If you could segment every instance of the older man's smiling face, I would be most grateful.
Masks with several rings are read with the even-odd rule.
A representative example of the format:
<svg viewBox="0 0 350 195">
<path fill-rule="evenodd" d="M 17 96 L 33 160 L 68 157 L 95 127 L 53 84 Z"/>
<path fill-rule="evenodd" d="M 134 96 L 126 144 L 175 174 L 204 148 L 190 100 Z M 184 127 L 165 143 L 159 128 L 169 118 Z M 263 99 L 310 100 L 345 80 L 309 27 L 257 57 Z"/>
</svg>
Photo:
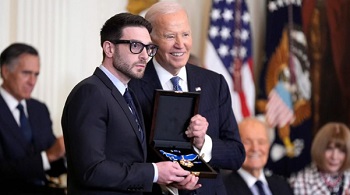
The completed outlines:
<svg viewBox="0 0 350 195">
<path fill-rule="evenodd" d="M 267 162 L 269 151 L 270 146 L 267 131 L 264 125 L 260 123 L 252 121 L 248 121 L 238 127 L 240 132 L 242 142 L 245 148 L 246 154 L 246 158 L 242 166 L 245 170 L 249 172 L 255 176 L 262 170 Z"/>
<path fill-rule="evenodd" d="M 159 46 L 158 51 L 156 55 L 156 60 L 168 71 L 173 74 L 177 74 L 178 70 L 185 66 L 189 58 L 192 45 L 192 39 L 190 25 L 185 10 L 173 13 L 165 14 L 158 18 L 154 23 L 154 33 L 152 33 L 152 40 L 155 44 Z"/>
</svg>

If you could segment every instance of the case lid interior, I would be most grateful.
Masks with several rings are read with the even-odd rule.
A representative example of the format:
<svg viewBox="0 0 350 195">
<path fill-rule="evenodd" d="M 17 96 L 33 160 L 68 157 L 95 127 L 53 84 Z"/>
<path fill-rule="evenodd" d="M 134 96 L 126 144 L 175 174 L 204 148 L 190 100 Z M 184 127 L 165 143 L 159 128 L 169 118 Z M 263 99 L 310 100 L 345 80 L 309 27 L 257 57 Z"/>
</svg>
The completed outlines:
<svg viewBox="0 0 350 195">
<path fill-rule="evenodd" d="M 155 90 L 155 97 L 153 115 L 151 135 L 151 145 L 158 147 L 172 147 L 189 148 L 191 147 L 190 140 L 186 137 L 185 132 L 189 124 L 191 117 L 198 113 L 198 108 L 200 93 L 198 92 L 177 92 L 173 91 Z"/>
</svg>

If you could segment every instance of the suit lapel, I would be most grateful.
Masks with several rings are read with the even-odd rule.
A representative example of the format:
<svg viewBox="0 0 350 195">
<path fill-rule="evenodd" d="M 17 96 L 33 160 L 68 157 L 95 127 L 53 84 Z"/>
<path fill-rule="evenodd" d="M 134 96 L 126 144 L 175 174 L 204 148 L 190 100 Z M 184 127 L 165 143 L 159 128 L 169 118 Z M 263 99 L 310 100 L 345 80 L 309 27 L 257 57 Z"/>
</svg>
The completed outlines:
<svg viewBox="0 0 350 195">
<path fill-rule="evenodd" d="M 278 189 L 278 185 L 274 184 L 274 183 L 271 176 L 267 176 L 265 175 L 268 185 L 272 193 L 273 194 L 274 194 L 279 191 Z"/>
<path fill-rule="evenodd" d="M 189 92 L 200 92 L 201 89 L 201 78 L 198 73 L 197 75 L 193 66 L 188 64 L 186 66 L 187 77 L 188 87 Z M 198 90 L 199 88 L 200 90 Z"/>
<path fill-rule="evenodd" d="M 24 150 L 26 150 L 28 145 L 27 144 L 23 134 L 20 131 L 20 129 L 12 113 L 8 107 L 2 96 L 0 94 L 0 126 L 1 126 L 0 130 L 3 131 L 7 131 L 2 133 L 4 133 L 4 134 L 15 137 L 18 141 L 18 143 L 22 145 Z"/>
<path fill-rule="evenodd" d="M 240 173 L 234 172 L 233 171 L 233 175 L 234 179 L 232 180 L 236 182 L 235 186 L 240 186 L 240 190 L 242 194 L 249 195 L 253 195 L 252 191 L 250 189 L 247 184 L 239 174 Z"/>
<path fill-rule="evenodd" d="M 146 148 L 145 143 L 146 142 L 141 140 L 140 134 L 138 131 L 138 127 L 134 117 L 130 111 L 130 110 L 122 95 L 105 74 L 103 71 L 98 68 L 97 67 L 93 75 L 96 75 L 106 86 L 108 88 L 111 90 L 111 93 L 113 97 L 120 106 L 126 115 L 131 125 L 133 130 L 141 144 L 145 155 L 146 152 Z M 140 110 L 139 107 L 138 110 Z"/>
<path fill-rule="evenodd" d="M 145 95 L 150 102 L 153 102 L 154 90 L 155 89 L 162 89 L 161 83 L 160 82 L 156 71 L 154 67 L 153 60 L 150 60 L 146 67 L 145 73 L 143 78 L 141 80 L 142 90 Z"/>
</svg>

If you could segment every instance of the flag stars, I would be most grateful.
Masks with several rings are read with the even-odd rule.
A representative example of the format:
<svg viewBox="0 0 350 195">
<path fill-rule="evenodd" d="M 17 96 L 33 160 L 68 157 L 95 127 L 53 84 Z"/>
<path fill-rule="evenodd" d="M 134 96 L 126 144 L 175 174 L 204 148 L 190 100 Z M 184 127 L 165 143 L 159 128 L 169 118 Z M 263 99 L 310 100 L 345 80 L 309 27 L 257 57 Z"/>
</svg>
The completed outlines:
<svg viewBox="0 0 350 195">
<path fill-rule="evenodd" d="M 219 30 L 217 26 L 211 26 L 209 30 L 209 36 L 213 39 L 217 37 L 219 33 Z"/>
<path fill-rule="evenodd" d="M 275 2 L 271 1 L 270 3 L 269 1 L 268 8 L 271 13 L 272 12 L 277 10 L 277 6 Z"/>
<path fill-rule="evenodd" d="M 248 12 L 244 12 L 243 16 L 242 17 L 242 21 L 246 24 L 250 23 L 250 18 L 251 20 L 250 15 Z"/>
<path fill-rule="evenodd" d="M 225 9 L 222 15 L 222 16 L 225 21 L 226 22 L 230 22 L 228 21 L 233 20 L 233 11 L 229 10 L 230 9 Z"/>
<path fill-rule="evenodd" d="M 229 54 L 228 51 L 228 46 L 223 44 L 220 44 L 220 46 L 217 50 L 219 55 L 223 58 L 227 56 Z"/>
<path fill-rule="evenodd" d="M 249 67 L 247 72 L 245 68 L 239 69 L 235 62 L 236 58 L 240 62 L 239 66 L 250 66 L 252 50 L 250 26 L 251 20 L 246 2 L 243 0 L 213 0 L 212 9 L 210 16 L 210 21 L 208 31 L 208 44 L 211 44 L 215 49 L 215 53 L 208 53 L 208 55 L 215 55 L 215 59 L 218 58 L 219 60 L 217 64 L 223 67 L 228 74 L 233 84 L 244 82 L 245 85 L 249 85 L 249 87 L 244 87 L 240 92 L 244 93 L 247 99 L 238 98 L 237 103 L 241 106 L 234 106 L 235 113 L 238 113 L 241 118 L 254 114 L 254 108 L 250 106 L 254 105 L 251 100 L 255 99 L 254 90 L 249 90 L 254 88 L 254 81 L 251 80 L 251 71 Z M 237 94 L 237 86 L 232 88 L 232 93 L 236 94 L 234 97 L 238 97 Z M 239 73 L 240 75 L 233 79 L 233 75 L 235 68 L 239 70 L 234 73 Z M 250 100 L 248 104 L 246 104 L 246 100 Z M 244 55 L 244 58 L 239 57 Z M 241 108 L 248 108 L 246 109 L 239 109 Z M 212 56 L 208 56 L 209 59 Z M 247 89 L 249 91 L 243 91 Z"/>
<path fill-rule="evenodd" d="M 218 3 L 223 0 L 214 0 L 215 3 Z"/>
<path fill-rule="evenodd" d="M 274 1 L 270 1 L 268 5 L 268 8 L 270 12 L 273 12 L 279 9 L 280 8 L 286 7 L 290 5 L 294 5 L 301 6 L 302 2 L 302 0 L 272 0 Z"/>
<path fill-rule="evenodd" d="M 233 58 L 245 59 L 247 56 L 247 49 L 244 47 L 239 47 L 239 48 L 235 46 L 236 47 L 233 47 L 231 51 L 230 50 L 230 54 L 234 57 Z"/>
<path fill-rule="evenodd" d="M 283 0 L 277 0 L 277 4 L 279 7 L 283 7 L 283 4 L 284 6 Z"/>
<path fill-rule="evenodd" d="M 241 47 L 239 51 L 239 56 L 242 60 L 243 59 L 247 56 L 247 49 L 245 47 Z"/>
<path fill-rule="evenodd" d="M 228 40 L 226 39 L 230 38 L 230 29 L 226 27 L 223 27 L 220 32 L 220 34 L 223 40 Z"/>
<path fill-rule="evenodd" d="M 230 54 L 234 57 L 232 58 L 236 58 L 238 56 L 237 53 L 237 47 L 236 46 L 232 48 L 230 52 Z"/>
<path fill-rule="evenodd" d="M 213 9 L 211 13 L 211 17 L 213 21 L 216 21 L 221 18 L 221 16 L 220 9 Z"/>
<path fill-rule="evenodd" d="M 285 4 L 285 5 L 289 5 L 292 1 L 293 0 L 283 0 Z"/>
<path fill-rule="evenodd" d="M 249 36 L 249 32 L 245 29 L 243 29 L 241 33 L 241 36 L 240 37 L 244 42 L 248 40 Z"/>
<path fill-rule="evenodd" d="M 251 36 L 249 26 L 251 21 L 251 17 L 242 0 L 224 0 L 225 1 L 214 0 L 212 10 L 210 14 L 211 19 L 210 26 L 208 32 L 208 36 L 211 40 L 216 50 L 217 54 L 224 64 L 229 71 L 233 71 L 232 57 L 233 59 L 237 58 L 243 61 L 247 59 L 251 52 L 250 47 L 251 42 L 250 41 Z M 243 4 L 239 9 L 234 9 L 238 1 Z M 220 1 L 220 5 L 216 4 Z"/>
</svg>

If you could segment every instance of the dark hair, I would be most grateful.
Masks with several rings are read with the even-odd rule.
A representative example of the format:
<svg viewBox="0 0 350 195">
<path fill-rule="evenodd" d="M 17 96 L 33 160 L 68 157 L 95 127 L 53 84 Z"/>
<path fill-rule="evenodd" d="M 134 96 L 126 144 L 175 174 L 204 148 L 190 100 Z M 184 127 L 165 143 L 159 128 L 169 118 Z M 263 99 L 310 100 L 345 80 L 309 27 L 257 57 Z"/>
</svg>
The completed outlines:
<svg viewBox="0 0 350 195">
<path fill-rule="evenodd" d="M 9 68 L 13 68 L 17 61 L 19 56 L 23 54 L 29 54 L 37 56 L 39 56 L 39 54 L 37 50 L 33 47 L 29 45 L 22 43 L 14 43 L 10 45 L 1 53 L 0 58 L 0 65 L 1 67 L 5 65 L 9 67 Z"/>
<path fill-rule="evenodd" d="M 152 31 L 152 27 L 150 23 L 145 19 L 142 16 L 136 15 L 129 13 L 120 13 L 115 15 L 106 21 L 102 28 L 100 32 L 101 40 L 100 44 L 102 48 L 104 42 L 110 40 L 117 40 L 121 38 L 123 29 L 126 27 L 132 27 L 130 26 L 139 27 L 145 27 L 148 31 L 150 34 Z"/>
<path fill-rule="evenodd" d="M 9 65 L 13 63 L 14 60 L 18 60 L 16 59 L 21 55 L 26 53 L 29 54 L 37 56 L 39 55 L 37 50 L 33 47 L 29 45 L 22 43 L 14 43 L 9 46 L 1 53 L 0 58 L 0 65 L 2 66 L 5 64 Z"/>
</svg>

